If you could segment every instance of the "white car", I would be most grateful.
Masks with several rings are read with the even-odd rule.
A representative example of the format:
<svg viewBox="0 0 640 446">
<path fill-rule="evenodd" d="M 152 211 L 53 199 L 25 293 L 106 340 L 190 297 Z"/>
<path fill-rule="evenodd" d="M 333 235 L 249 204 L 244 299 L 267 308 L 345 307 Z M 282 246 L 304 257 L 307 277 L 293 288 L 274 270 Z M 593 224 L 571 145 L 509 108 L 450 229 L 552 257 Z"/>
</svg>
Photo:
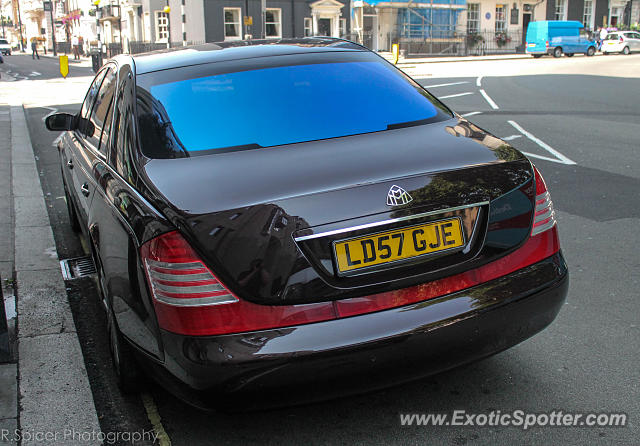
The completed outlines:
<svg viewBox="0 0 640 446">
<path fill-rule="evenodd" d="M 601 50 L 604 55 L 605 54 L 616 52 L 622 53 L 626 55 L 633 51 L 640 51 L 640 32 L 634 31 L 619 31 L 610 33 L 607 35 L 602 43 Z"/>
<path fill-rule="evenodd" d="M 0 53 L 3 55 L 11 55 L 11 46 L 7 40 L 5 39 L 0 39 Z"/>
</svg>

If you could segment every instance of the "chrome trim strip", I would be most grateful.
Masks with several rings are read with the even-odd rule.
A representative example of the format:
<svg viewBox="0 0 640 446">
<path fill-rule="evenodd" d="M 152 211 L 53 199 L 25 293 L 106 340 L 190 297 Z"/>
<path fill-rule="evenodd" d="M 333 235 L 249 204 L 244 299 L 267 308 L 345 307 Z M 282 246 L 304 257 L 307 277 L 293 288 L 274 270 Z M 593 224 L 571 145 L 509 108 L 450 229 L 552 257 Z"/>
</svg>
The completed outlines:
<svg viewBox="0 0 640 446">
<path fill-rule="evenodd" d="M 205 269 L 204 265 L 200 262 L 197 261 L 195 262 L 175 263 L 161 262 L 149 259 L 146 259 L 147 263 L 153 268 L 154 267 L 167 269 L 182 270 L 201 270 Z"/>
<path fill-rule="evenodd" d="M 161 284 L 154 280 L 153 287 L 158 290 L 162 292 L 176 293 L 187 294 L 195 294 L 208 292 L 212 292 L 227 291 L 219 284 L 214 284 L 192 285 L 191 286 L 169 285 Z"/>
<path fill-rule="evenodd" d="M 173 306 L 184 307 L 188 307 L 209 306 L 233 303 L 239 301 L 235 297 L 229 294 L 215 297 L 199 298 L 175 298 L 164 296 L 155 296 L 155 299 L 165 304 Z"/>
<path fill-rule="evenodd" d="M 422 213 L 404 217 L 402 217 L 376 222 L 339 229 L 320 233 L 297 237 L 293 237 L 295 241 L 298 242 L 347 232 L 364 229 L 380 226 L 397 222 L 410 220 L 433 215 L 476 207 L 484 206 L 489 204 L 489 201 L 480 202 L 472 204 Z"/>
<path fill-rule="evenodd" d="M 555 219 L 555 215 L 552 215 L 549 221 L 543 225 L 535 227 L 532 229 L 531 236 L 534 236 L 546 231 L 547 230 L 551 229 L 557 223 Z"/>
<path fill-rule="evenodd" d="M 175 274 L 168 274 L 160 273 L 154 270 L 150 274 L 153 279 L 169 281 L 178 282 L 188 282 L 209 281 L 214 280 L 210 273 L 186 274 L 179 275 Z"/>
</svg>

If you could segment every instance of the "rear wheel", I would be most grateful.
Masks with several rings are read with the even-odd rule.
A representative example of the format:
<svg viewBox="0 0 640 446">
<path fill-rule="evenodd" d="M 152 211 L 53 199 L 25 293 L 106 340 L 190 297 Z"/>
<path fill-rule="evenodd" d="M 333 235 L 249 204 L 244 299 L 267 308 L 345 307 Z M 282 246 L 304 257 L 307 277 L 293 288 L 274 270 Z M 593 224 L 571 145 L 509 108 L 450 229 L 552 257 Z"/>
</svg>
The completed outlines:
<svg viewBox="0 0 640 446">
<path fill-rule="evenodd" d="M 123 394 L 138 393 L 142 387 L 141 373 L 130 346 L 124 339 L 117 325 L 112 309 L 107 309 L 107 316 L 109 343 L 113 366 L 117 379 L 118 386 Z"/>
<path fill-rule="evenodd" d="M 630 53 L 630 50 L 628 46 L 625 46 L 622 51 L 622 54 L 627 55 L 631 54 Z"/>
<path fill-rule="evenodd" d="M 536 58 L 540 58 L 544 55 L 540 54 L 534 54 L 533 57 Z"/>
<path fill-rule="evenodd" d="M 586 55 L 590 57 L 594 55 L 596 51 L 594 47 L 589 47 L 586 53 Z"/>
<path fill-rule="evenodd" d="M 561 57 L 562 53 L 562 48 L 560 47 L 556 47 L 553 52 L 553 57 L 557 58 Z"/>
<path fill-rule="evenodd" d="M 609 53 L 605 51 L 603 51 L 603 55 L 608 55 Z"/>
<path fill-rule="evenodd" d="M 565 53 L 565 56 L 568 57 L 573 57 L 574 55 L 574 53 Z"/>
</svg>

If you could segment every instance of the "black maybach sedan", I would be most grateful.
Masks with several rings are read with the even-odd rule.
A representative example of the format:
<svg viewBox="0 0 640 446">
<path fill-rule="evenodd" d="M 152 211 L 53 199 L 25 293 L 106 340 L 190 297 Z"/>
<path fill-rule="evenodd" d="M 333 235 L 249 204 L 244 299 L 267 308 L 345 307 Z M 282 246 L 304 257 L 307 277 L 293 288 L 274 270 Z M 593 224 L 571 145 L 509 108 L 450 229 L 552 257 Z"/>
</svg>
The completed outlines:
<svg viewBox="0 0 640 446">
<path fill-rule="evenodd" d="M 58 146 L 71 224 L 87 238 L 94 259 L 108 323 L 113 361 L 122 390 L 135 390 L 142 375 L 149 374 L 170 391 L 200 408 L 221 407 L 229 401 L 255 401 L 258 395 L 276 405 L 321 399 L 382 387 L 439 372 L 502 351 L 534 335 L 553 321 L 567 295 L 568 271 L 560 249 L 553 205 L 541 174 L 521 152 L 449 110 L 421 86 L 379 56 L 354 43 L 325 37 L 274 41 L 226 42 L 134 56 L 119 56 L 107 62 L 97 74 L 77 115 L 54 114 L 45 121 L 50 130 L 65 131 Z"/>
</svg>

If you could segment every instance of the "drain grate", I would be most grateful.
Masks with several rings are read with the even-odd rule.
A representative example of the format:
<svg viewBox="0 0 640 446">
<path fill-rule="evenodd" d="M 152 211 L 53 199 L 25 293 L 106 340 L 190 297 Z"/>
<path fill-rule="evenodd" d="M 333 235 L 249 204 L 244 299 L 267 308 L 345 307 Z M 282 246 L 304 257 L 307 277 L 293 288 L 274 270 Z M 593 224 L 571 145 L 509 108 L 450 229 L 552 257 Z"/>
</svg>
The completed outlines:
<svg viewBox="0 0 640 446">
<path fill-rule="evenodd" d="M 85 257 L 82 257 L 67 259 L 60 261 L 62 273 L 64 280 L 71 280 L 92 275 L 96 273 L 96 269 L 92 259 L 89 255 Z"/>
</svg>

